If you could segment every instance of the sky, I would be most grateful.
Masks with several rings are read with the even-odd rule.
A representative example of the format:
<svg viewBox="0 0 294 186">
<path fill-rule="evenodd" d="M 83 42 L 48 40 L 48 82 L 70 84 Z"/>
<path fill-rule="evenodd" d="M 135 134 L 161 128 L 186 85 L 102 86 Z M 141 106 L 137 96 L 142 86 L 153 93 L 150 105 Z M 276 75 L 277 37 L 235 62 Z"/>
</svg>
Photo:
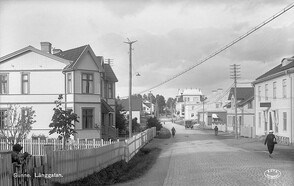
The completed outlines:
<svg viewBox="0 0 294 186">
<path fill-rule="evenodd" d="M 218 50 L 274 15 L 293 2 L 289 0 L 249 0 L 245 1 L 229 0 L 128 0 L 121 1 L 117 0 L 86 0 L 82 1 L 72 0 L 53 0 L 49 1 L 39 0 L 0 0 L 0 57 L 30 45 L 40 50 L 40 42 L 49 41 L 54 48 L 65 50 L 89 44 L 97 56 L 102 56 L 106 59 L 113 59 L 112 67 L 119 81 L 116 85 L 117 96 L 124 97 L 129 95 L 129 44 L 123 43 L 129 40 L 138 42 L 133 44 L 132 59 L 133 70 L 132 79 L 132 93 L 146 94 L 150 92 L 155 95 L 160 94 L 166 98 L 177 96 L 178 89 L 191 88 L 200 88 L 204 94 L 210 94 L 212 90 L 220 88 L 226 90 L 234 82 L 230 77 L 230 65 L 239 64 L 241 68 L 241 78 L 237 81 L 250 83 L 264 73 L 278 65 L 283 58 L 294 56 L 294 7 L 290 10 L 225 51 L 178 77 L 154 89 L 150 89 L 196 64 L 213 52 Z M 136 76 L 137 72 L 141 76 Z"/>
</svg>

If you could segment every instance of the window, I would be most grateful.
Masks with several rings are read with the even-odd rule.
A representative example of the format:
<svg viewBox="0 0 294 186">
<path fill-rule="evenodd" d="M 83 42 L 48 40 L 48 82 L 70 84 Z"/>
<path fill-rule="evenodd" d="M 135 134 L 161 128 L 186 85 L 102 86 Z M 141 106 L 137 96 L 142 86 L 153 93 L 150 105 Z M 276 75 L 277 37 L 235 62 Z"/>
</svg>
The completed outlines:
<svg viewBox="0 0 294 186">
<path fill-rule="evenodd" d="M 93 109 L 88 109 L 89 108 L 85 109 L 82 109 L 82 128 L 85 129 L 92 129 L 93 127 Z"/>
<path fill-rule="evenodd" d="M 8 94 L 8 75 L 6 74 L 0 74 L 0 94 Z"/>
<path fill-rule="evenodd" d="M 68 73 L 67 76 L 67 93 L 70 93 L 68 94 L 72 93 L 72 73 Z"/>
<path fill-rule="evenodd" d="M 24 94 L 29 94 L 29 74 L 27 73 L 22 73 L 21 76 L 21 93 Z"/>
<path fill-rule="evenodd" d="M 273 99 L 276 99 L 276 82 L 273 82 Z"/>
<path fill-rule="evenodd" d="M 83 73 L 82 76 L 82 93 L 85 94 L 92 94 L 94 93 L 94 89 L 93 84 L 94 86 L 93 79 L 93 74 L 91 74 Z"/>
<path fill-rule="evenodd" d="M 6 110 L 0 110 L 0 129 L 3 129 L 5 125 L 5 118 Z"/>
<path fill-rule="evenodd" d="M 283 79 L 282 85 L 283 87 L 283 98 L 287 98 L 287 90 L 286 79 Z"/>
<path fill-rule="evenodd" d="M 265 84 L 265 100 L 268 100 L 268 84 Z"/>
<path fill-rule="evenodd" d="M 261 101 L 261 86 L 258 86 L 258 101 Z"/>
<path fill-rule="evenodd" d="M 287 112 L 283 112 L 283 130 L 286 131 L 287 129 Z"/>
<path fill-rule="evenodd" d="M 259 112 L 258 115 L 258 127 L 261 128 L 261 112 Z"/>
<path fill-rule="evenodd" d="M 114 84 L 110 83 L 108 85 L 108 98 L 114 98 L 113 89 L 113 85 Z"/>
</svg>

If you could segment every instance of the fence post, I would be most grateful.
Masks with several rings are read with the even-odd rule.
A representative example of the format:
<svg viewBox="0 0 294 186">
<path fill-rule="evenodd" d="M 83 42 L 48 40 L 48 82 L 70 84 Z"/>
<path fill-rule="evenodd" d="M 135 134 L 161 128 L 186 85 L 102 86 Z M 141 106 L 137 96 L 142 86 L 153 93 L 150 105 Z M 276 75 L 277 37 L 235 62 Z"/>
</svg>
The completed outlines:
<svg viewBox="0 0 294 186">
<path fill-rule="evenodd" d="M 124 158 L 127 163 L 129 160 L 129 151 L 128 140 L 126 140 L 128 139 L 124 140 L 124 154 L 125 158 Z"/>
</svg>

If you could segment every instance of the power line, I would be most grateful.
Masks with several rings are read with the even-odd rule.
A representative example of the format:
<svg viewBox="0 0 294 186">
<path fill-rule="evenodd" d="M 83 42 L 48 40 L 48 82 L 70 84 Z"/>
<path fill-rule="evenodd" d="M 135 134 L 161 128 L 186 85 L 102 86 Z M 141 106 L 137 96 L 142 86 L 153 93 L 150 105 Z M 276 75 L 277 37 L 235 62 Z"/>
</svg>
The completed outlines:
<svg viewBox="0 0 294 186">
<path fill-rule="evenodd" d="M 264 26 L 283 14 L 289 10 L 294 7 L 294 3 L 291 3 L 291 4 L 287 6 L 281 10 L 277 13 L 272 16 L 250 30 L 244 34 L 235 39 L 231 42 L 227 44 L 219 49 L 213 52 L 206 57 L 202 59 L 199 60 L 199 63 L 196 64 L 189 67 L 185 70 L 164 81 L 152 87 L 140 92 L 140 93 L 137 94 L 141 94 L 145 92 L 149 92 L 149 91 L 158 87 L 168 82 L 173 80 L 198 66 L 217 55 L 224 51 L 232 46 L 250 35 Z"/>
</svg>

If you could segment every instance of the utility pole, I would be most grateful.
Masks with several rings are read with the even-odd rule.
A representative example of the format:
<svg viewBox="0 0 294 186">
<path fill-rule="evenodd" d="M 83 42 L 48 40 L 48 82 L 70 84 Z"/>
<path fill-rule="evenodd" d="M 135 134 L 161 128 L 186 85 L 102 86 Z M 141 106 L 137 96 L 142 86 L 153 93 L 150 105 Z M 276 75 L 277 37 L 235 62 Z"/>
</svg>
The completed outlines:
<svg viewBox="0 0 294 186">
<path fill-rule="evenodd" d="M 237 110 L 237 79 L 241 78 L 240 77 L 240 65 L 232 64 L 234 65 L 230 65 L 231 69 L 230 67 L 231 73 L 231 79 L 234 79 L 234 99 L 235 115 L 235 138 L 238 139 L 238 128 L 240 128 L 239 123 L 238 125 Z"/>
<path fill-rule="evenodd" d="M 129 45 L 129 138 L 133 137 L 132 136 L 132 100 L 131 98 L 132 94 L 132 49 L 133 51 L 132 46 L 132 44 L 138 41 L 130 41 L 127 37 L 128 41 L 127 42 L 123 42 Z"/>
<path fill-rule="evenodd" d="M 205 100 L 208 98 L 203 95 L 200 97 L 200 99 L 203 104 L 203 113 L 202 118 L 203 116 L 202 120 L 203 118 L 203 124 L 202 128 L 204 129 L 205 122 L 204 121 L 204 106 Z"/>
</svg>

